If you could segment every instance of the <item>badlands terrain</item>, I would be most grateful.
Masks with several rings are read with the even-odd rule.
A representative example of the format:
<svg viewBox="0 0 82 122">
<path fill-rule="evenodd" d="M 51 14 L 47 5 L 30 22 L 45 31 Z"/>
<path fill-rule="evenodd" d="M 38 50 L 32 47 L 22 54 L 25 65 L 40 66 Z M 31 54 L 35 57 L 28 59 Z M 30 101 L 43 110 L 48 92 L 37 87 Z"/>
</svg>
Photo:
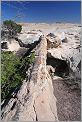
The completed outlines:
<svg viewBox="0 0 82 122">
<path fill-rule="evenodd" d="M 17 55 L 21 55 L 26 56 L 30 54 L 30 52 L 35 52 L 35 60 L 33 64 L 28 68 L 26 77 L 24 81 L 22 81 L 22 85 L 18 92 L 17 93 L 13 92 L 12 98 L 7 102 L 3 101 L 2 104 L 2 120 L 7 120 L 32 121 L 80 121 L 81 119 L 81 92 L 80 94 L 81 88 L 81 56 L 80 52 L 81 48 L 81 25 L 77 24 L 65 23 L 55 23 L 51 24 L 43 23 L 20 23 L 22 26 L 22 30 L 20 34 L 18 34 L 18 38 L 12 39 L 11 43 L 7 41 L 7 49 L 3 49 L 1 50 L 12 51 Z M 0 42 L 3 44 L 4 41 Z"/>
</svg>

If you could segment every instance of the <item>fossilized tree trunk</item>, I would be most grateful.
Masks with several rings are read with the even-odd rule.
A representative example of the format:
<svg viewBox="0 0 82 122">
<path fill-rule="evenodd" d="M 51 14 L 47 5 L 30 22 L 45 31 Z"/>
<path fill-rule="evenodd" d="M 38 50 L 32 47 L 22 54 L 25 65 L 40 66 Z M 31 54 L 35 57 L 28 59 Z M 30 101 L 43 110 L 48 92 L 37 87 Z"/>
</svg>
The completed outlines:
<svg viewBox="0 0 82 122">
<path fill-rule="evenodd" d="M 46 68 L 46 64 L 47 50 L 47 42 L 45 37 L 41 37 L 41 41 L 37 48 L 36 52 L 36 56 L 32 72 L 30 78 L 30 80 L 26 82 L 27 81 L 24 81 L 22 86 L 16 97 L 17 98 L 12 98 L 9 102 L 7 106 L 3 108 L 3 120 L 12 120 L 29 121 L 56 121 L 58 120 L 57 113 L 56 103 L 56 99 L 53 93 L 52 79 L 51 78 Z"/>
</svg>

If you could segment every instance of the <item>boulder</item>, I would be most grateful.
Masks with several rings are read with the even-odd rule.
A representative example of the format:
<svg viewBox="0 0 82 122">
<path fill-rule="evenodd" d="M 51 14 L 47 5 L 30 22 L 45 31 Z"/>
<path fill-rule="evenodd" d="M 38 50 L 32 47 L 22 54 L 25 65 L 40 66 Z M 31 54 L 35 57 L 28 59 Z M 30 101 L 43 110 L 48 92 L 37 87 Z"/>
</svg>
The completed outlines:
<svg viewBox="0 0 82 122">
<path fill-rule="evenodd" d="M 67 37 L 66 36 L 63 40 L 62 38 L 62 42 L 67 43 L 68 41 Z"/>
<path fill-rule="evenodd" d="M 80 53 L 81 46 L 80 37 L 78 33 L 79 33 L 79 29 L 78 31 L 74 30 L 73 29 L 73 34 L 71 34 L 71 38 L 69 38 L 69 32 L 68 34 L 69 30 L 68 28 L 67 31 L 67 35 L 66 33 L 64 37 L 63 35 L 64 38 L 61 38 L 64 40 L 61 40 L 62 42 L 62 45 L 60 49 L 60 47 L 54 48 L 56 47 L 50 48 L 48 48 L 48 55 L 49 57 L 53 57 L 53 58 L 62 60 L 66 61 L 66 62 L 69 67 L 69 73 L 70 77 L 72 75 L 75 80 L 80 81 L 81 81 L 81 69 L 77 67 L 79 66 L 80 68 L 81 56 L 81 51 Z M 62 33 L 60 34 L 61 36 L 62 34 Z M 63 43 L 63 42 L 67 42 L 65 43 Z M 77 35 L 79 36 L 74 36 Z M 63 34 L 64 35 L 64 32 Z M 60 39 L 60 36 L 59 37 Z"/>
<path fill-rule="evenodd" d="M 36 40 L 37 42 L 42 34 L 40 31 L 31 31 L 26 33 L 20 34 L 19 33 L 18 40 L 19 38 L 22 42 L 22 43 L 26 44 L 30 44 L 35 42 Z"/>
<path fill-rule="evenodd" d="M 46 36 L 49 36 L 55 38 L 56 37 L 54 33 L 50 33 Z"/>
<path fill-rule="evenodd" d="M 57 37 L 53 38 L 49 37 L 47 37 L 47 46 L 48 50 L 50 48 L 56 48 L 61 45 L 61 40 Z"/>
<path fill-rule="evenodd" d="M 7 51 L 11 51 L 16 52 L 20 49 L 20 45 L 19 44 L 15 39 L 10 39 L 12 40 L 2 41 L 1 42 L 1 46 L 2 50 Z"/>
</svg>

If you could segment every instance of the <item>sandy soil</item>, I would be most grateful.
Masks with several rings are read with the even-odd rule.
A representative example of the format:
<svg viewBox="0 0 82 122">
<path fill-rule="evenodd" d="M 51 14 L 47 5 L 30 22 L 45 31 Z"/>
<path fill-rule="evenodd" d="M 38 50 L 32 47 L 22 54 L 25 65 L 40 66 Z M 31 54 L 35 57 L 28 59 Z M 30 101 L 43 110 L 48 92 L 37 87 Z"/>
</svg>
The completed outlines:
<svg viewBox="0 0 82 122">
<path fill-rule="evenodd" d="M 54 94 L 57 99 L 57 105 L 58 117 L 60 121 L 80 121 L 81 119 L 81 102 L 80 91 L 78 90 L 71 90 L 70 87 L 67 86 L 67 84 L 65 84 L 64 80 L 63 80 L 59 78 L 57 78 L 53 79 Z"/>
</svg>

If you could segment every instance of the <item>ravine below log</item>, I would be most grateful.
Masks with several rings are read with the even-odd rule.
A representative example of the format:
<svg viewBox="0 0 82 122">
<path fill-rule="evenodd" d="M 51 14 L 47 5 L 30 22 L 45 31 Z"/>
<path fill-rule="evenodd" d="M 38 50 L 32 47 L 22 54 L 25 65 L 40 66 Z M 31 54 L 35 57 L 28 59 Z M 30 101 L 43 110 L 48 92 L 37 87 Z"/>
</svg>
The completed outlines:
<svg viewBox="0 0 82 122">
<path fill-rule="evenodd" d="M 58 59 L 51 57 L 47 57 L 47 65 L 51 65 L 54 69 L 55 67 L 55 73 L 53 74 L 61 77 L 68 76 L 69 74 L 69 68 L 67 63 L 66 62 L 66 61 Z"/>
</svg>

